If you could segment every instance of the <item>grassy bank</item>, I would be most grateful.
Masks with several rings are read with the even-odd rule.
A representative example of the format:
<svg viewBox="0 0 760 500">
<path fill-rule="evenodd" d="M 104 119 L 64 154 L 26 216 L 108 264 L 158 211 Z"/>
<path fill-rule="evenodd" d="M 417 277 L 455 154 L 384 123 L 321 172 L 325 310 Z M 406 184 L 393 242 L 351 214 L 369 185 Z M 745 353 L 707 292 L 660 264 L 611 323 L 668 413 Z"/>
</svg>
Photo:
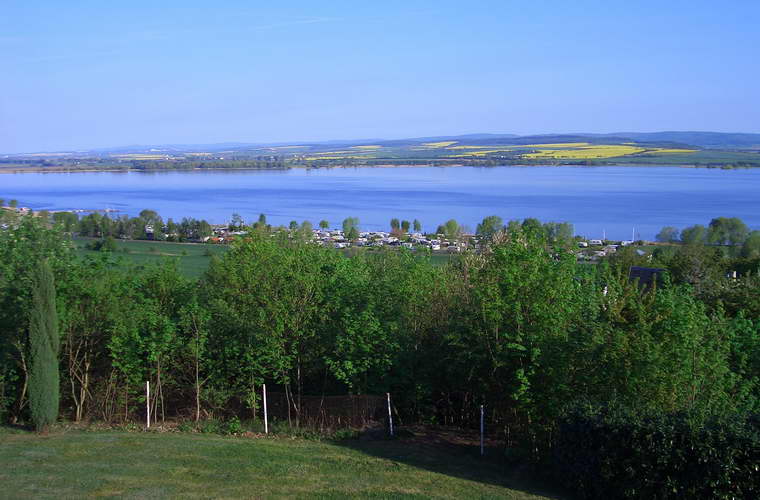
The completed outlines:
<svg viewBox="0 0 760 500">
<path fill-rule="evenodd" d="M 415 445 L 401 441 L 351 441 L 332 443 L 285 438 L 247 438 L 192 434 L 166 433 L 162 434 L 115 431 L 89 432 L 73 431 L 40 436 L 29 433 L 0 431 L 0 479 L 4 498 L 73 498 L 77 497 L 178 498 L 340 498 L 360 496 L 374 498 L 509 498 L 522 499 L 555 498 L 541 495 L 535 485 L 527 483 L 496 460 L 482 459 L 473 453 Z"/>
</svg>

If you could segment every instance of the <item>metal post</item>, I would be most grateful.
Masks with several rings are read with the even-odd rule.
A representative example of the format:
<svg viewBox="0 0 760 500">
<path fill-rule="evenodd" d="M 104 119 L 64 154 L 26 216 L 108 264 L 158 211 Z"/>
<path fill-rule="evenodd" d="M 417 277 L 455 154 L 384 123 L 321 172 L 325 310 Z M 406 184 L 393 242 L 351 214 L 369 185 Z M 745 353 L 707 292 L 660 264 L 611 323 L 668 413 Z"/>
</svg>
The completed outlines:
<svg viewBox="0 0 760 500">
<path fill-rule="evenodd" d="M 264 414 L 264 418 L 265 434 L 268 434 L 268 422 L 267 405 L 267 401 L 266 384 L 263 384 L 263 400 Z"/>
<path fill-rule="evenodd" d="M 484 405 L 480 405 L 480 453 L 482 457 L 484 454 Z"/>
<path fill-rule="evenodd" d="M 389 424 L 390 436 L 393 437 L 394 435 L 393 422 L 391 409 L 390 394 L 391 393 L 387 393 L 387 402 L 388 408 Z"/>
<path fill-rule="evenodd" d="M 147 428 L 150 428 L 150 385 L 149 381 L 146 381 L 146 406 Z"/>
</svg>

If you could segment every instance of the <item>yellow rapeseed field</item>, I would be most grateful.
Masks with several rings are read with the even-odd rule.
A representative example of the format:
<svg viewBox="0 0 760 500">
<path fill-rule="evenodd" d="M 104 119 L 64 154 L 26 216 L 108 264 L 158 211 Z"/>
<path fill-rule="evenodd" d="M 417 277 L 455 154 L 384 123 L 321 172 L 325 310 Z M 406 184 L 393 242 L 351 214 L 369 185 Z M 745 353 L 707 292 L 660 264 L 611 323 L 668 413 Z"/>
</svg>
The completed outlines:
<svg viewBox="0 0 760 500">
<path fill-rule="evenodd" d="M 424 143 L 421 145 L 427 148 L 442 148 L 450 146 L 458 142 L 459 141 L 442 141 L 440 142 L 436 142 Z"/>
<path fill-rule="evenodd" d="M 353 146 L 352 148 L 356 149 L 367 150 L 372 150 L 379 149 L 382 147 L 378 145 L 361 145 L 359 146 Z"/>
<path fill-rule="evenodd" d="M 561 149 L 544 145 L 535 152 L 523 154 L 523 158 L 538 159 L 542 158 L 553 159 L 596 159 L 620 157 L 635 154 L 656 154 L 679 153 L 689 153 L 696 150 L 683 149 L 661 148 L 648 148 L 624 144 L 620 145 L 591 145 L 587 143 L 569 143 L 562 145 Z M 576 146 L 571 149 L 564 149 L 564 148 Z"/>
</svg>

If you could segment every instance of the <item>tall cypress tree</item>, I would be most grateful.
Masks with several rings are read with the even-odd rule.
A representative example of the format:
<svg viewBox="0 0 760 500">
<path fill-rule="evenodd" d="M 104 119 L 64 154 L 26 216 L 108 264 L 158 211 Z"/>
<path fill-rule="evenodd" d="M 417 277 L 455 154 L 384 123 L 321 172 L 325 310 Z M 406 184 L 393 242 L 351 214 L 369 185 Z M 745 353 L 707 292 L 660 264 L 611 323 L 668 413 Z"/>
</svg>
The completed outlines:
<svg viewBox="0 0 760 500">
<path fill-rule="evenodd" d="M 57 419 L 59 407 L 59 375 L 58 364 L 59 340 L 55 285 L 52 270 L 47 260 L 42 260 L 33 274 L 33 291 L 29 330 L 30 357 L 29 390 L 29 400 L 32 421 L 38 431 L 43 431 Z"/>
</svg>

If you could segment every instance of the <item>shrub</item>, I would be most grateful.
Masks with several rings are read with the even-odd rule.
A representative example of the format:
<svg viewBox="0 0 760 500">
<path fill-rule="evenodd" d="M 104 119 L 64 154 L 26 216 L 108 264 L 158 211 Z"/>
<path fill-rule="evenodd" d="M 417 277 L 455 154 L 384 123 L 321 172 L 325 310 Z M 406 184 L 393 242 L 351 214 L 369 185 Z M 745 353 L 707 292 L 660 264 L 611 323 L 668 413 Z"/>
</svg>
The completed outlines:
<svg viewBox="0 0 760 500">
<path fill-rule="evenodd" d="M 560 420 L 552 454 L 553 470 L 558 480 L 584 498 L 756 498 L 760 493 L 760 421 L 756 416 L 736 416 L 695 423 L 687 413 L 644 415 L 612 408 L 596 409 L 588 407 L 574 409 Z"/>
</svg>

